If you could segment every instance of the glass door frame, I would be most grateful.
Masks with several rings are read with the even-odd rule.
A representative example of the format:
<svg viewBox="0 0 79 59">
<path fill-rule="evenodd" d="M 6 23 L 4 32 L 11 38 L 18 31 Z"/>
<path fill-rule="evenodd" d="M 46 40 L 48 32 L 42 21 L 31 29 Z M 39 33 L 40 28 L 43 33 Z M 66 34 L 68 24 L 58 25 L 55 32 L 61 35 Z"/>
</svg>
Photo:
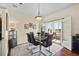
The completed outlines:
<svg viewBox="0 0 79 59">
<path fill-rule="evenodd" d="M 58 21 L 56 22 L 61 22 L 62 25 L 61 30 L 60 42 L 61 45 L 63 41 L 63 23 L 62 19 L 59 20 L 53 20 L 55 21 L 51 20 L 53 21 L 44 22 L 45 26 L 46 27 L 47 26 L 46 23 L 53 22 L 51 23 Z M 53 27 L 54 29 L 54 25 L 53 23 Z M 58 25 L 58 27 L 59 27 L 59 26 Z M 46 32 L 46 31 L 45 30 L 45 32 Z M 46 28 L 45 28 L 45 29 L 46 29 Z"/>
</svg>

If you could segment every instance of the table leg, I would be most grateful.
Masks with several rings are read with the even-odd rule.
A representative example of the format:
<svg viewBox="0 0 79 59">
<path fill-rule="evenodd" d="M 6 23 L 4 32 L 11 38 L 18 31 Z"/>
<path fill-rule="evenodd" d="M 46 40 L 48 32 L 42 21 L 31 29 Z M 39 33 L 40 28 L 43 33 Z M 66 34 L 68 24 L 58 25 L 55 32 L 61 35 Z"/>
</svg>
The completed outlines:
<svg viewBox="0 0 79 59">
<path fill-rule="evenodd" d="M 39 49 L 39 55 L 41 55 L 41 41 L 39 47 L 40 51 Z"/>
</svg>

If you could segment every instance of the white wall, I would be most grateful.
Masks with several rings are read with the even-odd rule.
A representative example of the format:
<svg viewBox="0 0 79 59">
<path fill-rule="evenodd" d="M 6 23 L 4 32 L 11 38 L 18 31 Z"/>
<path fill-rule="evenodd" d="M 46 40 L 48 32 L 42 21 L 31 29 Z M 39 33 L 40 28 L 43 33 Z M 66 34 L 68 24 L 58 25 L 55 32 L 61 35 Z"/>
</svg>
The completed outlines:
<svg viewBox="0 0 79 59">
<path fill-rule="evenodd" d="M 46 17 L 45 20 L 46 21 L 48 21 L 58 19 L 65 18 L 69 16 L 73 17 L 72 18 L 72 35 L 74 35 L 78 33 L 79 33 L 79 29 L 78 24 L 79 26 L 79 19 L 78 21 L 79 17 L 79 4 L 77 4 L 73 6 L 59 11 L 53 14 Z"/>
<path fill-rule="evenodd" d="M 28 42 L 27 41 L 27 37 L 26 33 L 32 31 L 35 33 L 38 31 L 38 26 L 37 29 L 33 29 L 35 30 L 31 29 L 27 30 L 28 29 L 24 29 L 24 24 L 26 24 L 30 22 L 31 22 L 37 25 L 37 27 L 39 23 L 35 20 L 33 18 L 29 17 L 25 14 L 17 10 L 13 9 L 8 9 L 8 16 L 9 14 L 8 21 L 9 19 L 8 23 L 13 22 L 16 24 L 15 30 L 17 31 L 17 43 L 20 44 Z M 1 42 L 0 40 L 0 48 L 1 48 L 0 52 L 2 52 L 0 55 L 6 56 L 8 53 L 8 32 L 6 30 L 6 23 L 5 19 L 6 21 L 5 14 L 6 11 L 3 11 L 1 12 L 1 9 L 0 12 L 2 13 L 2 18 L 3 22 L 2 26 L 3 24 L 3 28 L 2 31 L 3 29 L 3 34 L 2 34 L 4 38 Z M 10 29 L 10 28 L 8 25 L 9 29 Z"/>
<path fill-rule="evenodd" d="M 35 20 L 33 16 L 33 18 L 29 16 L 27 16 L 27 15 L 23 13 L 18 10 L 12 9 L 8 9 L 9 13 L 9 23 L 12 22 L 14 22 L 16 24 L 15 28 L 17 32 L 17 40 L 18 44 L 26 43 L 27 41 L 27 37 L 26 33 L 29 32 L 33 31 L 35 34 L 38 30 L 38 25 L 39 25 L 38 21 Z M 26 24 L 30 23 L 30 22 L 37 25 L 37 29 L 32 30 L 34 29 L 24 29 L 24 24 Z M 9 26 L 9 28 L 10 28 L 10 27 Z"/>
<path fill-rule="evenodd" d="M 28 24 L 26 23 L 32 22 L 38 25 L 40 23 L 38 22 L 32 17 L 28 16 L 25 14 L 17 10 L 9 9 L 9 13 L 10 17 L 9 15 L 9 21 L 14 21 L 16 24 L 16 29 L 18 34 L 17 38 L 18 44 L 24 43 L 27 42 L 26 36 L 27 38 L 26 33 L 28 33 L 26 32 L 35 31 L 33 32 L 38 31 L 38 27 L 36 30 L 29 29 L 29 30 L 24 29 L 24 24 Z M 71 7 L 61 10 L 53 14 L 46 17 L 45 20 L 46 21 L 55 20 L 56 19 L 65 18 L 69 16 L 72 16 L 72 35 L 76 35 L 74 34 L 79 33 L 79 29 L 78 24 L 79 26 L 79 19 L 78 21 L 79 17 L 79 4 L 75 5 Z"/>
</svg>

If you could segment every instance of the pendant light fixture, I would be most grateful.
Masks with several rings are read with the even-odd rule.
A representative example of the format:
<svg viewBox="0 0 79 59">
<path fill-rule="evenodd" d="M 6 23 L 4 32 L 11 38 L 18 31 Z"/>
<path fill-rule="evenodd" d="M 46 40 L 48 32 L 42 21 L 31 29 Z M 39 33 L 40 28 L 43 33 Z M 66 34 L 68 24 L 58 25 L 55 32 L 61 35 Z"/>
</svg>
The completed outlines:
<svg viewBox="0 0 79 59">
<path fill-rule="evenodd" d="M 40 20 L 42 20 L 42 16 L 40 16 L 40 3 L 38 3 L 38 16 L 35 16 L 35 19 Z"/>
</svg>

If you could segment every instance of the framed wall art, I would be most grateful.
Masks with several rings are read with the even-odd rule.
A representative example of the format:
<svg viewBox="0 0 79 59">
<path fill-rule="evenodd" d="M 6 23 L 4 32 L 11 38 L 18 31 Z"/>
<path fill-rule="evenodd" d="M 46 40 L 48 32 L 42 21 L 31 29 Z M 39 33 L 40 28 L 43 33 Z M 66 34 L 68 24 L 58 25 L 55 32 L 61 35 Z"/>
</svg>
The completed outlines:
<svg viewBox="0 0 79 59">
<path fill-rule="evenodd" d="M 29 25 L 28 24 L 24 24 L 24 29 L 28 29 L 29 27 Z"/>
</svg>

